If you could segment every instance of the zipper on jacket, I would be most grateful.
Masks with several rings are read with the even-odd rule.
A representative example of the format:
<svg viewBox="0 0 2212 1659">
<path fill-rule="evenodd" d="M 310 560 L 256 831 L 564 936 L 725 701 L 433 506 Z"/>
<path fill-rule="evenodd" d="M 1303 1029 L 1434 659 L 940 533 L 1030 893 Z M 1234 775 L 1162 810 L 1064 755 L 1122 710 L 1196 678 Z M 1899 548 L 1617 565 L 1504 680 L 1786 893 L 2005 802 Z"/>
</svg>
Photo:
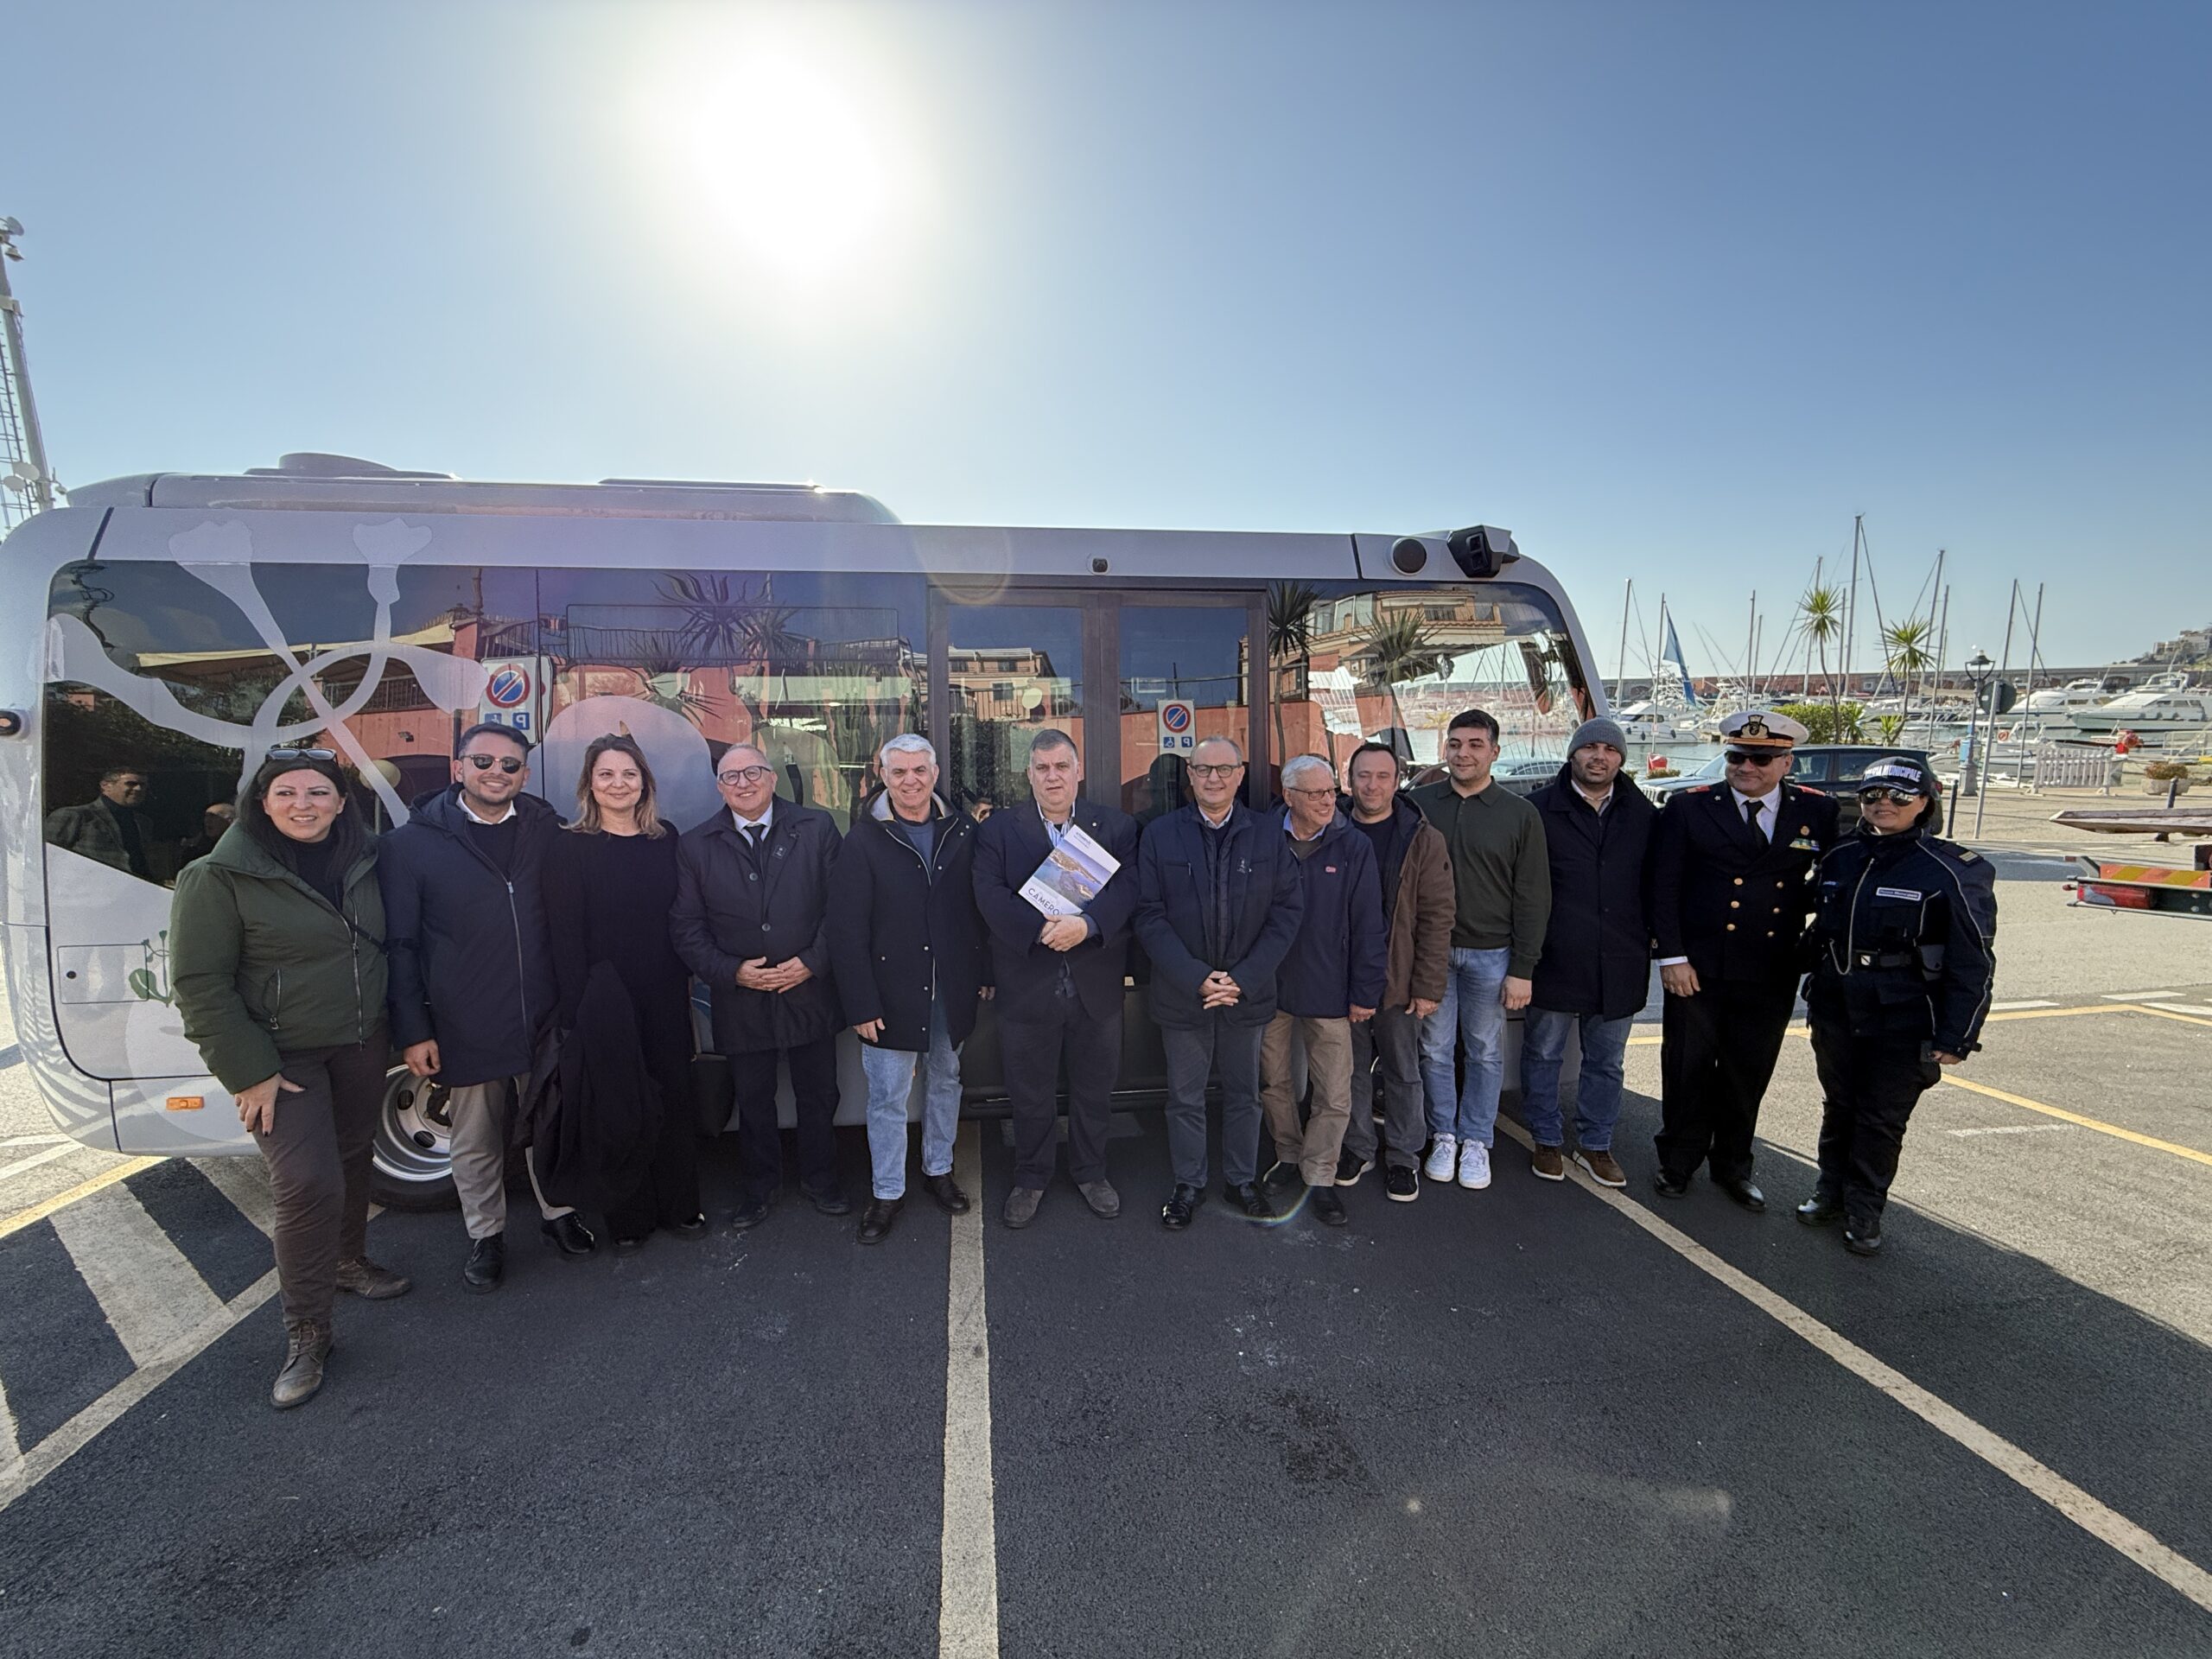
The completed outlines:
<svg viewBox="0 0 2212 1659">
<path fill-rule="evenodd" d="M 528 974 L 520 932 L 518 911 L 515 900 L 515 887 L 511 879 L 503 878 L 510 907 L 511 923 L 518 960 L 518 997 L 523 1014 L 525 1033 L 534 1037 L 535 1033 L 529 1007 L 527 994 Z"/>
<path fill-rule="evenodd" d="M 923 858 L 919 852 L 905 836 L 898 831 L 894 823 L 887 823 L 887 832 L 921 863 L 924 871 L 925 886 L 925 926 L 926 934 L 926 894 L 934 886 L 934 872 L 931 861 Z M 931 961 L 931 1001 L 933 1008 L 938 998 L 938 979 L 937 952 L 930 951 Z M 941 831 L 933 841 L 933 851 L 942 852 L 945 842 L 945 835 Z M 949 817 L 946 822 L 949 826 L 951 821 Z"/>
<path fill-rule="evenodd" d="M 280 968 L 273 978 L 273 990 L 269 1020 L 269 1028 L 272 1033 L 281 1028 L 280 1014 L 282 996 L 282 971 Z"/>
</svg>

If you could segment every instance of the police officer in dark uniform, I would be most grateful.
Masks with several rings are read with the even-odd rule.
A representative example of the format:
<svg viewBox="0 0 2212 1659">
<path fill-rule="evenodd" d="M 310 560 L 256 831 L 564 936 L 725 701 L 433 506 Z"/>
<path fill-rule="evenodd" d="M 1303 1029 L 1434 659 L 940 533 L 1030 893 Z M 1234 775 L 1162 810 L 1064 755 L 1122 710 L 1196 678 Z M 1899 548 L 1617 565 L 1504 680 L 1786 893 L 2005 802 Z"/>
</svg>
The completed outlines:
<svg viewBox="0 0 2212 1659">
<path fill-rule="evenodd" d="M 1719 728 L 1726 746 L 1726 783 L 1684 790 L 1670 797 L 1653 832 L 1649 871 L 1654 934 L 1665 996 L 1662 1020 L 1662 1117 L 1653 1185 L 1661 1197 L 1681 1198 L 1700 1164 L 1709 1161 L 1714 1184 L 1749 1211 L 1764 1211 L 1765 1198 L 1751 1179 L 1756 1118 L 1795 1005 L 1812 868 L 1838 832 L 1838 804 L 1815 790 L 1783 783 L 1793 748 L 1808 733 L 1797 721 L 1757 709 L 1730 716 Z"/>
<path fill-rule="evenodd" d="M 1993 986 L 1996 912 L 1993 873 L 1977 854 L 1933 835 L 1938 790 L 1932 774 L 1918 761 L 1899 757 L 1868 767 L 1858 789 L 1863 814 L 1858 833 L 1826 854 L 1818 871 L 1814 968 L 1807 989 L 1813 1050 L 1825 1098 L 1816 1189 L 1796 1213 L 1808 1226 L 1844 1220 L 1844 1243 L 1852 1253 L 1872 1256 L 1881 1248 L 1880 1217 L 1897 1164 L 1905 1125 L 1919 1097 L 1977 1045 Z"/>
</svg>

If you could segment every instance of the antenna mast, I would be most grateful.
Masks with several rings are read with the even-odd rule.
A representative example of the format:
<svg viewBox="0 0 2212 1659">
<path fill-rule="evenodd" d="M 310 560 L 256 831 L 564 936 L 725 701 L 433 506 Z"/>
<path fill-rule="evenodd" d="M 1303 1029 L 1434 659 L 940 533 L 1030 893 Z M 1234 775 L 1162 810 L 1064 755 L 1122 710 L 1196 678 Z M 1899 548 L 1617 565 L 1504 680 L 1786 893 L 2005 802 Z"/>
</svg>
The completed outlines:
<svg viewBox="0 0 2212 1659">
<path fill-rule="evenodd" d="M 22 258 L 14 242 L 23 228 L 13 217 L 0 217 L 0 334 L 4 334 L 4 352 L 0 352 L 0 458 L 6 465 L 0 475 L 0 531 L 10 529 L 33 513 L 54 508 L 60 490 L 49 468 L 30 386 L 21 320 L 21 308 L 8 283 L 6 264 Z"/>
</svg>

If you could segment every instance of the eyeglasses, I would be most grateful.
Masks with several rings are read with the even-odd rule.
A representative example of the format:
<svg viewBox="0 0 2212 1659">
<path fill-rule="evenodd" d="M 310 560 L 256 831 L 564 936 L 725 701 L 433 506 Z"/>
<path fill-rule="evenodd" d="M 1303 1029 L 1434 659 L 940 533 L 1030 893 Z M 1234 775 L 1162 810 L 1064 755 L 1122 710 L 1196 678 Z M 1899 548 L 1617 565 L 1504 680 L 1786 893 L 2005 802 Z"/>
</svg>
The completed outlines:
<svg viewBox="0 0 2212 1659">
<path fill-rule="evenodd" d="M 1286 787 L 1287 794 L 1318 798 L 1332 798 L 1337 792 L 1333 787 L 1325 786 L 1308 788 L 1293 787 Z"/>
<path fill-rule="evenodd" d="M 1858 798 L 1863 805 L 1884 803 L 1897 805 L 1910 804 L 1923 798 L 1918 791 L 1888 786 L 1872 786 L 1858 791 Z"/>
<path fill-rule="evenodd" d="M 266 750 L 266 758 L 272 760 L 286 761 L 304 760 L 334 763 L 339 757 L 334 750 L 321 747 L 276 747 Z"/>
<path fill-rule="evenodd" d="M 1729 751 L 1726 755 L 1726 763 L 1732 766 L 1764 766 L 1781 761 L 1788 758 L 1785 752 L 1753 752 Z"/>
<path fill-rule="evenodd" d="M 745 785 L 753 785 L 773 776 L 773 769 L 766 766 L 756 765 L 719 772 L 716 779 L 722 785 L 734 787 Z"/>
<path fill-rule="evenodd" d="M 472 753 L 462 758 L 480 772 L 487 771 L 496 765 L 504 774 L 512 775 L 523 770 L 527 762 L 514 756 L 494 756 L 480 753 Z"/>
<path fill-rule="evenodd" d="M 1194 777 L 1223 778 L 1232 776 L 1243 768 L 1243 762 L 1220 764 L 1187 762 L 1188 770 Z"/>
</svg>

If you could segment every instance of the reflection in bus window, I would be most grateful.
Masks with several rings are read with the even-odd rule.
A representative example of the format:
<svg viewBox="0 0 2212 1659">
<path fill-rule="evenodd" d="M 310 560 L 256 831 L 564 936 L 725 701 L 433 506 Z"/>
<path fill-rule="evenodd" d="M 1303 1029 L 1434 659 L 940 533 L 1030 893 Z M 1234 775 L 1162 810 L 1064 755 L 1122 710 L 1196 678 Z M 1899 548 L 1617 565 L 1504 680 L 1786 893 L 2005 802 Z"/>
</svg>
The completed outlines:
<svg viewBox="0 0 2212 1659">
<path fill-rule="evenodd" d="M 266 616 L 251 615 L 236 597 L 181 563 L 119 562 L 72 564 L 56 575 L 48 599 L 64 666 L 45 691 L 43 746 L 47 842 L 146 880 L 168 883 L 185 862 L 207 853 L 226 824 L 246 754 L 278 743 L 329 747 L 368 764 L 367 785 L 355 804 L 381 827 L 415 798 L 448 781 L 454 734 L 481 713 L 472 693 L 462 705 L 443 662 L 527 651 L 513 642 L 535 633 L 535 588 L 531 572 L 402 566 L 379 645 L 376 601 L 367 582 L 329 564 L 253 563 L 244 591 Z M 417 667 L 438 678 L 442 702 L 418 678 Z M 378 655 L 383 664 L 373 683 L 365 677 Z"/>
<path fill-rule="evenodd" d="M 687 829 L 719 809 L 711 773 L 724 747 L 740 742 L 760 748 L 776 771 L 782 798 L 828 810 L 843 829 L 870 788 L 873 758 L 885 741 L 905 731 L 924 732 L 925 588 L 920 578 L 842 572 L 752 574 L 548 569 L 539 573 L 550 694 L 546 728 L 545 792 L 563 805 L 585 743 L 608 730 L 630 728 L 652 759 L 668 817 Z"/>
<path fill-rule="evenodd" d="M 1229 604 L 1125 605 L 1119 614 L 1119 704 L 1121 715 L 1122 809 L 1143 822 L 1174 810 L 1189 801 L 1183 758 L 1195 743 L 1217 735 L 1233 740 L 1241 752 L 1249 751 L 1248 609 L 1241 600 Z M 1187 726 L 1175 704 L 1189 704 Z"/>
<path fill-rule="evenodd" d="M 1030 742 L 1037 731 L 1048 728 L 1065 731 L 1087 755 L 1082 714 L 1083 611 L 1078 607 L 998 604 L 987 607 L 950 606 L 947 608 L 949 722 L 949 754 L 943 785 L 953 804 L 977 816 L 1030 798 L 1025 774 Z"/>
<path fill-rule="evenodd" d="M 1269 593 L 1270 741 L 1275 764 L 1306 752 L 1327 756 L 1339 771 L 1362 741 L 1386 742 L 1408 763 L 1409 776 L 1440 764 L 1442 734 L 1454 713 L 1480 708 L 1499 719 L 1503 758 L 1564 755 L 1567 740 L 1592 706 L 1570 633 L 1553 601 L 1542 590 L 1507 582 L 1421 586 L 1348 582 L 1276 583 Z"/>
</svg>

